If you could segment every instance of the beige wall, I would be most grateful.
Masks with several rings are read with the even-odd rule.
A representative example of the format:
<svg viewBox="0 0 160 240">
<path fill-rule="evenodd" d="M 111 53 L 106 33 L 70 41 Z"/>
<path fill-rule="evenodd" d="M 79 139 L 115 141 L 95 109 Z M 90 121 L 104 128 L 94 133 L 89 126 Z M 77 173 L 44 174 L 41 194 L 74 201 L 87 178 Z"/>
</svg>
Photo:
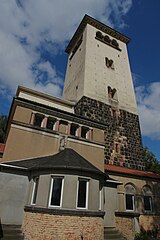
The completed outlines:
<svg viewBox="0 0 160 240">
<path fill-rule="evenodd" d="M 5 151 L 3 156 L 2 161 L 9 161 L 13 160 L 29 158 L 34 157 L 49 155 L 58 152 L 59 144 L 59 140 L 55 137 L 57 136 L 52 134 L 42 133 L 41 131 L 23 128 L 24 127 L 17 127 L 16 125 L 12 125 L 7 139 Z"/>
<path fill-rule="evenodd" d="M 67 147 L 72 148 L 82 156 L 85 158 L 102 171 L 104 171 L 104 147 L 96 145 L 97 144 L 91 144 L 81 141 L 81 142 L 76 141 L 72 141 L 68 140 L 67 145 Z"/>
<path fill-rule="evenodd" d="M 20 106 L 16 106 L 16 108 L 13 118 L 13 120 L 18 121 L 20 122 L 29 124 L 31 119 L 32 111 L 31 109 L 25 108 Z"/>
</svg>

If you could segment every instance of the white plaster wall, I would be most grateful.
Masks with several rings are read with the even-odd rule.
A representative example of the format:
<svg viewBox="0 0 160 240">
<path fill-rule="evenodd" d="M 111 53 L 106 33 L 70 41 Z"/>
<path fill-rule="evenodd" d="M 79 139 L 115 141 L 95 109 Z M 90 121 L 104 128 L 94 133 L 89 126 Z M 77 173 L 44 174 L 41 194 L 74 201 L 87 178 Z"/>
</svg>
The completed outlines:
<svg viewBox="0 0 160 240">
<path fill-rule="evenodd" d="M 119 51 L 110 46 L 100 41 L 95 39 L 97 29 L 92 26 L 88 24 L 86 28 L 87 32 L 86 41 L 86 50 L 85 63 L 84 61 L 85 66 L 84 87 L 84 95 L 103 102 L 109 104 L 107 88 L 109 86 L 116 89 L 118 94 L 119 108 L 123 109 L 133 113 L 137 113 L 135 96 L 131 74 L 126 45 L 126 44 L 118 40 L 119 46 L 122 51 Z M 105 65 L 105 56 L 113 60 L 115 69 L 113 70 Z M 105 34 L 102 32 L 103 36 Z M 114 37 L 109 37 L 112 39 Z"/>
<path fill-rule="evenodd" d="M 27 191 L 28 185 L 29 182 L 27 177 L 10 174 L 4 173 L 0 173 L 0 216 L 2 224 L 22 224 L 23 217 Z"/>
<path fill-rule="evenodd" d="M 71 60 L 69 60 L 71 53 L 68 57 L 68 61 L 66 75 L 64 88 L 63 93 L 63 97 L 66 99 L 75 101 L 80 99 L 84 94 L 84 79 L 85 61 L 86 42 L 86 29 L 83 34 L 83 40 L 81 44 Z M 78 89 L 75 88 L 78 87 Z"/>
</svg>

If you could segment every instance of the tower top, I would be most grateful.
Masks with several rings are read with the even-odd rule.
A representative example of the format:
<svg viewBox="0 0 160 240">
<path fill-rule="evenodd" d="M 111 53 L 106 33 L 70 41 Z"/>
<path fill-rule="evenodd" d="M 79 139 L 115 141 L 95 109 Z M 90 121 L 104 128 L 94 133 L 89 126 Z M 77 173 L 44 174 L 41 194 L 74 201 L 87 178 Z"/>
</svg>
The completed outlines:
<svg viewBox="0 0 160 240">
<path fill-rule="evenodd" d="M 91 17 L 92 16 L 85 15 L 82 20 L 76 31 L 68 45 L 65 51 L 69 54 L 71 50 L 79 38 L 87 24 L 89 24 L 94 27 L 115 38 L 127 44 L 129 43 L 131 39 L 128 37 L 124 35 L 110 27 Z"/>
</svg>

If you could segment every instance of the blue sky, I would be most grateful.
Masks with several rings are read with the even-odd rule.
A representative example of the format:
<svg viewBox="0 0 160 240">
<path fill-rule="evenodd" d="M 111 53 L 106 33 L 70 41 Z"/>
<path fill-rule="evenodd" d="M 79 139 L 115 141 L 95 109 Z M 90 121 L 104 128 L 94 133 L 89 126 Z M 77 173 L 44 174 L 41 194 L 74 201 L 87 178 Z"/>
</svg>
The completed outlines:
<svg viewBox="0 0 160 240">
<path fill-rule="evenodd" d="M 160 160 L 160 76 L 160 63 L 159 59 L 160 53 L 160 27 L 159 29 L 160 17 L 159 13 L 160 5 L 160 0 L 149 1 L 141 0 L 76 0 L 61 0 L 57 1 L 53 0 L 1 0 L 0 3 L 0 114 L 8 114 L 12 98 L 15 94 L 18 85 L 22 85 L 43 92 L 61 97 L 67 60 L 67 56 L 64 51 L 68 42 L 84 15 L 87 14 L 92 16 L 130 37 L 132 40 L 128 46 L 131 67 L 136 93 L 144 145 L 148 147 Z"/>
</svg>

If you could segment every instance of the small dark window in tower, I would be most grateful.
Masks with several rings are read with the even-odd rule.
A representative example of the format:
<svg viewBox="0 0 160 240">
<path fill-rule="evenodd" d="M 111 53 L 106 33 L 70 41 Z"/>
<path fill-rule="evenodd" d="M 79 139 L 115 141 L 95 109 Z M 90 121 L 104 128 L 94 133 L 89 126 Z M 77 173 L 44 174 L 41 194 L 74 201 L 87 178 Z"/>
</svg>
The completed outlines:
<svg viewBox="0 0 160 240">
<path fill-rule="evenodd" d="M 110 37 L 107 35 L 104 36 L 104 41 L 108 43 L 112 42 L 111 41 Z"/>
<path fill-rule="evenodd" d="M 105 57 L 105 63 L 108 68 L 114 69 L 114 64 L 112 63 L 114 63 L 112 59 L 107 59 L 109 58 Z"/>
<path fill-rule="evenodd" d="M 50 116 L 47 120 L 47 124 L 46 127 L 47 129 L 54 130 L 55 122 L 56 124 L 56 119 L 51 117 Z"/>
<path fill-rule="evenodd" d="M 101 32 L 99 31 L 96 32 L 96 37 L 102 39 L 103 39 L 103 36 Z"/>
<path fill-rule="evenodd" d="M 34 121 L 33 125 L 39 127 L 43 126 L 42 125 L 42 122 L 44 118 L 44 115 L 37 113 L 36 113 L 34 117 Z"/>
<path fill-rule="evenodd" d="M 88 139 L 89 137 L 89 128 L 84 126 L 82 126 L 81 129 L 81 137 L 84 138 Z"/>
<path fill-rule="evenodd" d="M 77 134 L 78 128 L 79 126 L 76 124 L 72 123 L 70 127 L 70 135 L 74 136 L 78 136 L 78 132 Z"/>
<path fill-rule="evenodd" d="M 114 88 L 112 89 L 109 85 L 108 88 L 108 94 L 109 98 L 114 98 L 116 93 L 116 89 Z"/>
<path fill-rule="evenodd" d="M 118 42 L 114 39 L 112 39 L 112 45 L 116 47 L 117 49 L 119 46 Z"/>
</svg>

